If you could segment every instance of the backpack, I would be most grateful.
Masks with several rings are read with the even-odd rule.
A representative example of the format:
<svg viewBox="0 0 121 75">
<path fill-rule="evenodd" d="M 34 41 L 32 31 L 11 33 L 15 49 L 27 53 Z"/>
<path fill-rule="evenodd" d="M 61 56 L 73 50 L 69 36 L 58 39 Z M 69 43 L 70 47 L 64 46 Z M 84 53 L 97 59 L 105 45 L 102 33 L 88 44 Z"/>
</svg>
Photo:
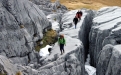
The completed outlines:
<svg viewBox="0 0 121 75">
<path fill-rule="evenodd" d="M 63 37 L 62 39 L 64 44 L 65 40 Z M 59 42 L 60 40 L 61 38 L 59 38 Z"/>
</svg>

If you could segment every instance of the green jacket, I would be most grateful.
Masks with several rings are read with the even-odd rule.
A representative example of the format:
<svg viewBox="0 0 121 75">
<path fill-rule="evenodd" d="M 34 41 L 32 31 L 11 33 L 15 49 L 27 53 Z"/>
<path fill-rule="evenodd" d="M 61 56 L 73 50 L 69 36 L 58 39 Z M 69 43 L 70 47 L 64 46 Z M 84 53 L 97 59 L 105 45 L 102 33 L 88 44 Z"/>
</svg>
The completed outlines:
<svg viewBox="0 0 121 75">
<path fill-rule="evenodd" d="M 61 39 L 60 37 L 58 40 L 59 45 L 60 44 L 66 44 L 66 40 L 63 38 Z"/>
</svg>

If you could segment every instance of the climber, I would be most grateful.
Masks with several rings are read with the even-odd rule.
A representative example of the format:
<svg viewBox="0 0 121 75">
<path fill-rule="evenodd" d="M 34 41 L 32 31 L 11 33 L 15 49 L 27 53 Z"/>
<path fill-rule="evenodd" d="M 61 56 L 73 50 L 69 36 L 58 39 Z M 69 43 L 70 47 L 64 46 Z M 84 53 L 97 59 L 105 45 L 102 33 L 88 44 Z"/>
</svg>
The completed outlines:
<svg viewBox="0 0 121 75">
<path fill-rule="evenodd" d="M 64 45 L 66 45 L 66 41 L 64 37 L 64 35 L 60 35 L 58 41 L 58 43 L 60 47 L 61 55 L 64 53 Z"/>
<path fill-rule="evenodd" d="M 76 27 L 78 20 L 77 16 L 75 16 L 75 19 L 74 17 L 73 21 L 75 25 L 75 30 L 76 28 Z"/>
<path fill-rule="evenodd" d="M 78 11 L 76 14 L 76 16 L 80 21 L 83 13 L 81 12 L 83 11 Z"/>
</svg>

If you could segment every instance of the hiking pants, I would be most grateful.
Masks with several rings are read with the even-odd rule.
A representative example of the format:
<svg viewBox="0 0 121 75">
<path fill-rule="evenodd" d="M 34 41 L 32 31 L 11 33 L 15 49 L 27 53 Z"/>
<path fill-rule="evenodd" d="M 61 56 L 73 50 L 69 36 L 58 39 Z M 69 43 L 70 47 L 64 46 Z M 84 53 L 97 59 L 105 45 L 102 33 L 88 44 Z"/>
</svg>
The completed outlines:
<svg viewBox="0 0 121 75">
<path fill-rule="evenodd" d="M 77 22 L 75 22 L 75 30 L 76 28 Z"/>
<path fill-rule="evenodd" d="M 60 50 L 62 54 L 62 50 L 64 53 L 64 44 L 60 44 Z"/>
</svg>

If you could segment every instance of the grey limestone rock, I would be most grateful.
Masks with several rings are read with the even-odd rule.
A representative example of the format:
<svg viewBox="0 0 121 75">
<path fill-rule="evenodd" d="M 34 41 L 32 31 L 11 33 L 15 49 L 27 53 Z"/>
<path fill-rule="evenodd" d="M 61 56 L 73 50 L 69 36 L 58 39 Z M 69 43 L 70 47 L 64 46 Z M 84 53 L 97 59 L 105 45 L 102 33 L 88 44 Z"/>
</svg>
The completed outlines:
<svg viewBox="0 0 121 75">
<path fill-rule="evenodd" d="M 37 40 L 42 39 L 44 30 L 45 30 L 51 27 L 51 23 L 49 21 L 46 17 L 46 16 L 43 12 L 39 7 L 39 6 L 28 0 L 0 0 L 0 48 L 1 46 L 0 51 L 1 54 L 9 58 L 7 59 L 6 57 L 5 60 L 7 60 L 6 64 L 3 64 L 2 62 L 4 61 L 0 61 L 1 62 L 0 64 L 2 64 L 2 68 L 0 68 L 1 69 L 5 70 L 5 74 L 6 73 L 9 75 L 15 75 L 17 71 L 21 71 L 23 75 L 70 75 L 77 75 L 84 74 L 84 61 L 83 55 L 84 55 L 83 51 L 83 46 L 80 40 L 69 37 L 68 38 L 74 41 L 77 41 L 78 43 L 75 47 L 75 43 L 70 46 L 69 48 L 73 46 L 74 46 L 74 49 L 69 49 L 69 52 L 65 53 L 64 56 L 61 57 L 58 53 L 52 55 L 52 58 L 42 59 L 37 53 L 33 51 L 34 49 L 34 44 Z M 50 3 L 48 4 L 47 9 L 48 7 L 52 8 L 52 12 L 54 10 L 56 10 L 57 13 L 61 13 L 54 16 L 55 17 L 56 17 L 59 23 L 61 20 L 61 14 L 67 10 L 66 7 L 62 6 L 57 0 L 55 3 Z M 45 7 L 46 3 L 44 4 L 44 0 L 40 0 L 43 1 L 43 4 L 39 4 Z M 38 59 L 40 59 L 41 63 L 37 63 Z M 12 63 L 7 61 L 10 60 L 12 61 Z M 15 70 L 14 68 L 15 66 Z"/>
<path fill-rule="evenodd" d="M 83 75 L 84 73 L 84 61 L 80 61 L 83 60 L 84 60 L 83 55 L 84 55 L 83 52 L 83 46 L 78 47 L 77 49 L 70 52 L 61 57 L 61 56 L 58 57 L 57 55 L 51 58 L 48 58 L 42 61 L 41 60 L 42 65 L 43 66 L 39 68 L 40 74 L 53 75 L 81 75 L 79 74 Z"/>
<path fill-rule="evenodd" d="M 27 65 L 29 62 L 28 56 L 24 56 L 26 57 L 16 57 L 10 58 L 13 62 L 14 64 L 18 63 L 16 64 Z"/>
<path fill-rule="evenodd" d="M 32 2 L 38 5 L 41 10 L 43 10 L 43 11 L 46 15 L 54 13 L 63 13 L 67 11 L 67 9 L 64 5 L 60 4 L 61 3 L 57 0 L 56 1 L 52 3 L 52 2 L 49 1 L 51 0 L 31 0 Z"/>
<path fill-rule="evenodd" d="M 51 0 L 29 0 L 38 5 L 46 5 L 52 2 L 49 1 Z"/>
<path fill-rule="evenodd" d="M 104 46 L 102 50 L 102 52 L 101 50 L 98 57 L 97 66 L 97 73 L 96 71 L 97 74 L 95 75 L 120 75 L 121 73 L 120 74 L 121 67 L 121 63 L 120 65 L 121 61 L 121 49 L 120 51 L 121 45 L 109 45 L 111 44 Z"/>
<path fill-rule="evenodd" d="M 121 40 L 120 35 L 121 24 L 120 20 L 121 18 L 121 14 L 118 14 L 121 12 L 121 8 L 119 7 L 107 7 L 103 8 L 98 11 L 97 12 L 95 15 L 94 20 L 93 18 L 93 23 L 92 27 L 90 31 L 89 40 L 89 45 L 91 46 L 89 46 L 91 61 L 91 65 L 95 66 L 96 68 L 97 57 L 99 53 L 106 44 L 110 44 L 114 45 L 121 44 Z"/>
<path fill-rule="evenodd" d="M 1 55 L 0 56 L 0 74 L 3 73 L 1 74 L 11 75 L 15 75 L 17 71 L 16 65 L 15 67 L 12 62 L 8 59 L 5 57 Z"/>
<path fill-rule="evenodd" d="M 83 25 L 81 25 L 79 33 L 79 39 L 77 39 L 77 36 L 71 36 L 71 33 L 68 33 L 68 35 L 63 36 L 66 37 L 68 42 L 72 41 L 73 43 L 66 46 L 65 47 L 65 52 L 63 55 L 59 55 L 58 51 L 56 50 L 59 50 L 57 43 L 55 43 L 54 48 L 52 54 L 45 58 L 39 56 L 38 52 L 35 52 L 34 49 L 35 42 L 42 39 L 43 35 L 43 33 L 47 31 L 46 30 L 50 29 L 52 25 L 48 19 L 46 18 L 46 14 L 47 15 L 54 12 L 54 14 L 51 14 L 51 19 L 55 19 L 56 21 L 62 25 L 62 28 L 71 28 L 72 26 L 72 21 L 77 11 L 77 10 L 72 11 L 68 12 L 63 15 L 62 14 L 67 11 L 66 7 L 60 4 L 58 0 L 54 3 L 51 3 L 50 0 L 0 0 L 0 73 L 5 73 L 8 75 L 14 75 L 19 71 L 21 71 L 22 75 L 84 75 L 85 73 L 84 62 L 85 56 L 87 53 L 89 47 L 89 51 L 91 59 L 91 65 L 93 65 L 98 68 L 97 69 L 97 75 L 120 75 L 121 51 L 120 52 L 121 44 L 121 33 L 121 16 L 120 11 L 121 13 L 121 8 L 119 7 L 107 7 L 103 8 L 96 12 L 96 13 L 91 10 L 86 11 L 87 13 L 84 19 L 85 20 L 79 23 Z M 82 43 L 80 41 L 81 39 Z"/>
<path fill-rule="evenodd" d="M 0 49 L 0 54 L 1 54 L 10 58 L 15 62 L 17 62 L 23 64 L 23 63 L 26 64 L 30 62 L 30 60 L 35 61 L 36 56 L 33 51 L 34 49 L 34 44 L 37 40 L 42 39 L 44 30 L 47 29 L 51 28 L 51 24 L 50 23 L 46 17 L 46 15 L 40 10 L 38 6 L 30 1 L 26 0 L 0 0 Z M 18 60 L 20 59 L 21 61 Z"/>
</svg>

